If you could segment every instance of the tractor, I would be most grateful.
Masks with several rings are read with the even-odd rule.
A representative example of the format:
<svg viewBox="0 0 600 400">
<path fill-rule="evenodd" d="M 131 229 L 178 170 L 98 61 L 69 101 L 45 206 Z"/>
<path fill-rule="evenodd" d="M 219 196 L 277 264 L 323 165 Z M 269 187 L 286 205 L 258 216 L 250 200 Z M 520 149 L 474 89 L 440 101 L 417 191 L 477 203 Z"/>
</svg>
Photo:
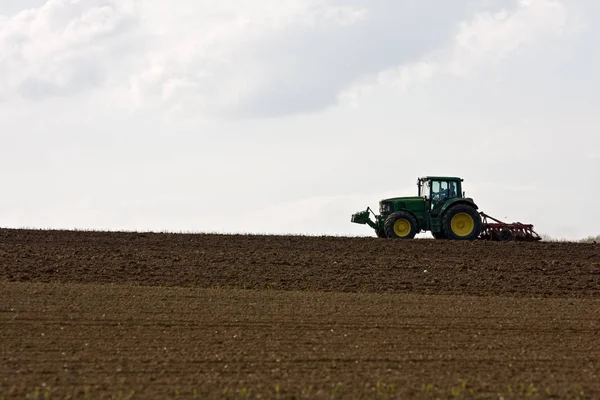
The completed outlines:
<svg viewBox="0 0 600 400">
<path fill-rule="evenodd" d="M 458 177 L 428 176 L 417 179 L 418 193 L 415 197 L 399 197 L 384 199 L 379 202 L 379 215 L 375 214 L 369 207 L 364 211 L 358 212 L 352 215 L 351 222 L 359 224 L 366 224 L 373 228 L 377 237 L 382 238 L 405 239 L 413 239 L 418 232 L 429 231 L 435 239 L 464 240 L 486 239 L 507 241 L 514 240 L 532 241 L 541 239 L 533 229 L 533 225 L 517 223 L 505 223 L 478 211 L 479 207 L 475 203 L 472 198 L 466 197 L 462 187 L 463 179 Z M 371 220 L 370 214 L 373 214 L 375 221 Z M 495 221 L 490 223 L 488 219 Z"/>
</svg>

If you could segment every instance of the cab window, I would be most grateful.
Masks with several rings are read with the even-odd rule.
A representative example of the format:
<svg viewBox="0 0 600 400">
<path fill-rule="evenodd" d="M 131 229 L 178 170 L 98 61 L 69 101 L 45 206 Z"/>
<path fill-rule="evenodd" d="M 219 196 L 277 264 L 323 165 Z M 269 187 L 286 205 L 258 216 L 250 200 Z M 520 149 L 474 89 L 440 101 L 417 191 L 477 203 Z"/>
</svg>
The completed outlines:
<svg viewBox="0 0 600 400">
<path fill-rule="evenodd" d="M 457 184 L 456 182 L 449 182 L 449 198 L 451 198 L 458 197 Z"/>
<path fill-rule="evenodd" d="M 445 196 L 445 192 L 447 188 L 447 182 L 443 181 L 435 181 L 433 182 L 432 183 L 432 200 L 437 201 L 441 200 L 446 197 Z"/>
<path fill-rule="evenodd" d="M 457 186 L 456 182 L 440 181 L 433 181 L 432 184 L 432 200 L 437 201 L 457 197 Z"/>
</svg>

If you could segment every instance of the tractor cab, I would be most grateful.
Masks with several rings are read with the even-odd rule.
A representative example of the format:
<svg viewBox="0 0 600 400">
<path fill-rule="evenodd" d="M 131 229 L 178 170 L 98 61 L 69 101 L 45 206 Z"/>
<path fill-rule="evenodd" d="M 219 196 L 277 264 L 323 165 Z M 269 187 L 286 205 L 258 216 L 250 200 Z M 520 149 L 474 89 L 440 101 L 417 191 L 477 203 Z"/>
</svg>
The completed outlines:
<svg viewBox="0 0 600 400">
<path fill-rule="evenodd" d="M 455 177 L 445 177 L 429 176 L 427 177 L 419 178 L 417 182 L 418 190 L 418 196 L 424 198 L 426 210 L 433 212 L 434 209 L 439 211 L 446 201 L 446 200 L 456 198 L 464 198 L 464 194 L 462 191 L 462 184 L 463 179 Z"/>
</svg>

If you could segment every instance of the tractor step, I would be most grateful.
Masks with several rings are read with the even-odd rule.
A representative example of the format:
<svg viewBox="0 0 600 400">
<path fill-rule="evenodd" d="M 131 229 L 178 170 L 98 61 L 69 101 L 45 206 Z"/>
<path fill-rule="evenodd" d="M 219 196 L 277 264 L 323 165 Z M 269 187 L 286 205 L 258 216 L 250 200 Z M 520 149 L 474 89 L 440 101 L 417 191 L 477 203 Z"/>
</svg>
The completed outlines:
<svg viewBox="0 0 600 400">
<path fill-rule="evenodd" d="M 479 238 L 484 240 L 501 241 L 538 241 L 542 239 L 534 230 L 532 224 L 524 224 L 519 222 L 513 223 L 505 223 L 482 212 L 480 212 L 482 219 L 482 230 Z M 495 222 L 488 222 L 488 219 L 493 221 Z"/>
</svg>

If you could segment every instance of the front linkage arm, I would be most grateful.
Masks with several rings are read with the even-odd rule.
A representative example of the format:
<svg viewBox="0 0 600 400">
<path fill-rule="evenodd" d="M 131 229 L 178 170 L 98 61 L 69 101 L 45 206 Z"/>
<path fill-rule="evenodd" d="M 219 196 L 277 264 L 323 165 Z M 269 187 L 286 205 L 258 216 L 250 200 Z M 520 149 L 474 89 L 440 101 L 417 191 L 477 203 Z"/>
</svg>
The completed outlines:
<svg viewBox="0 0 600 400">
<path fill-rule="evenodd" d="M 358 212 L 352 215 L 351 222 L 359 224 L 366 224 L 376 230 L 376 231 L 380 229 L 378 223 L 371 220 L 370 217 L 371 212 L 374 216 L 377 222 L 377 216 L 369 206 L 365 211 Z"/>
</svg>

